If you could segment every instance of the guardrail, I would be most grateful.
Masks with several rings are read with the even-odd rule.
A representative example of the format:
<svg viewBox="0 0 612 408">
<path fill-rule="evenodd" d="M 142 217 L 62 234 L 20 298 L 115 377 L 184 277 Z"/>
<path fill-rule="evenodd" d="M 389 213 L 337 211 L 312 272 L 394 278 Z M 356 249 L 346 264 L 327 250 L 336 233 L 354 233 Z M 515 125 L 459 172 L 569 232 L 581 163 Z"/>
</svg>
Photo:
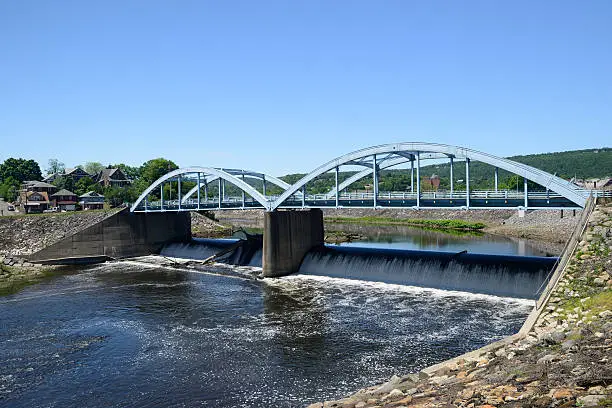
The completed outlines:
<svg viewBox="0 0 612 408">
<path fill-rule="evenodd" d="M 483 199 L 524 200 L 524 192 L 520 191 L 502 190 L 495 191 L 483 190 L 470 191 L 470 199 Z M 428 191 L 420 193 L 420 199 L 426 200 L 445 199 L 467 199 L 466 191 L 438 191 L 434 192 Z M 243 200 L 242 196 L 227 196 L 222 199 L 221 204 L 226 207 L 242 208 L 243 201 L 246 207 L 261 207 L 255 200 L 248 196 Z M 388 191 L 378 193 L 377 200 L 417 200 L 417 192 L 406 192 Z M 194 209 L 198 207 L 197 199 L 193 198 L 179 204 L 179 200 L 164 200 L 163 209 Z M 344 192 L 339 195 L 339 200 L 374 200 L 374 192 Z M 532 191 L 527 194 L 527 200 L 563 199 L 563 196 L 550 191 Z M 313 202 L 334 200 L 336 195 L 322 194 L 307 194 L 303 200 L 310 203 L 311 207 Z M 612 190 L 584 190 L 585 196 L 599 198 L 612 198 Z M 205 205 L 204 209 L 219 206 L 219 197 L 210 197 L 206 199 L 201 197 L 200 206 Z M 146 202 L 146 209 L 159 210 L 161 206 L 159 201 Z M 266 198 L 271 202 L 277 199 L 278 195 L 271 195 Z M 302 200 L 301 194 L 296 194 L 295 200 Z M 141 205 L 138 209 L 144 209 L 145 205 Z"/>
</svg>

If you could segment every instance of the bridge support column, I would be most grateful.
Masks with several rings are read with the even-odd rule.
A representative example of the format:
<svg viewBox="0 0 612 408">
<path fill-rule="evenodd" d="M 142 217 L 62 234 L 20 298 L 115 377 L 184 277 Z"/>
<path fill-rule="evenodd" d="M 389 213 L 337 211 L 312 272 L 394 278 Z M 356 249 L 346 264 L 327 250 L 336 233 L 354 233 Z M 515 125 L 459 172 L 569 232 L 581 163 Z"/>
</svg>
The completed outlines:
<svg viewBox="0 0 612 408">
<path fill-rule="evenodd" d="M 197 198 L 198 202 L 197 205 L 197 209 L 200 210 L 201 199 L 200 194 L 201 194 L 200 191 L 201 183 L 200 174 L 198 171 L 197 176 Z"/>
<path fill-rule="evenodd" d="M 323 215 L 321 209 L 311 209 L 295 211 L 280 211 L 266 212 L 264 216 L 263 251 L 262 267 L 263 266 L 263 277 L 276 277 L 288 275 L 292 273 L 297 272 L 304 257 L 310 250 L 324 243 Z"/>
<path fill-rule="evenodd" d="M 336 166 L 335 171 L 335 186 L 336 190 L 335 205 L 337 209 L 339 206 L 339 168 L 340 167 Z"/>
<path fill-rule="evenodd" d="M 178 183 L 177 187 L 178 191 L 178 208 L 180 212 L 181 210 L 181 201 L 182 197 L 181 190 L 181 175 L 179 175 L 178 178 L 177 183 Z"/>
<path fill-rule="evenodd" d="M 420 176 L 420 152 L 416 152 L 417 164 L 417 196 L 416 207 L 420 209 L 420 198 L 421 190 L 420 181 L 421 183 Z"/>
<path fill-rule="evenodd" d="M 163 183 L 161 183 L 160 186 L 160 209 L 162 212 L 164 208 L 163 205 L 164 200 L 163 191 Z"/>
<path fill-rule="evenodd" d="M 410 183 L 411 193 L 414 193 L 414 158 L 411 158 L 411 181 Z"/>
<path fill-rule="evenodd" d="M 469 170 L 470 160 L 469 158 L 466 158 L 465 162 L 466 168 L 466 208 L 468 208 L 469 210 L 470 204 L 470 174 Z"/>
<path fill-rule="evenodd" d="M 246 208 L 245 207 L 245 194 L 244 190 L 241 191 L 242 193 L 241 197 L 242 201 L 242 209 Z M 242 181 L 244 181 L 245 180 L 244 171 L 242 173 Z"/>
<path fill-rule="evenodd" d="M 450 198 L 452 198 L 454 190 L 454 180 L 453 167 L 454 161 L 453 157 L 450 157 Z"/>
<path fill-rule="evenodd" d="M 377 207 L 378 187 L 378 170 L 377 157 L 375 153 L 373 156 L 373 194 L 374 192 L 373 199 L 373 207 L 375 208 Z"/>
<path fill-rule="evenodd" d="M 524 177 L 524 206 L 526 210 L 528 206 L 528 187 L 527 178 Z"/>
<path fill-rule="evenodd" d="M 498 167 L 495 167 L 494 180 L 495 193 L 496 192 L 498 192 L 498 175 L 499 171 Z"/>
</svg>

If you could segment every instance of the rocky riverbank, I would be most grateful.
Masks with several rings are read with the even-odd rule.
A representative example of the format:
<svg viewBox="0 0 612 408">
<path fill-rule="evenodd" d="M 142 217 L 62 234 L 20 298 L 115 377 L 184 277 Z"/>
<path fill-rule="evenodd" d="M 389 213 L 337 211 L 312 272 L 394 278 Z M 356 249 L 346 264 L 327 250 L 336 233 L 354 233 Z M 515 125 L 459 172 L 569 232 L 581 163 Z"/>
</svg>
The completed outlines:
<svg viewBox="0 0 612 408">
<path fill-rule="evenodd" d="M 612 278 L 612 206 L 598 206 L 590 217 L 588 229 L 565 270 L 559 283 L 530 331 L 526 334 L 513 336 L 456 359 L 434 366 L 419 373 L 394 377 L 385 384 L 364 389 L 345 399 L 312 404 L 308 408 L 439 407 L 580 407 L 612 406 Z"/>
<path fill-rule="evenodd" d="M 193 237 L 208 238 L 226 237 L 232 234 L 233 227 L 222 224 L 216 221 L 208 216 L 196 213 L 197 212 L 191 212 L 191 228 Z"/>
<path fill-rule="evenodd" d="M 54 266 L 45 266 L 38 264 L 33 264 L 24 260 L 23 258 L 17 257 L 0 255 L 0 295 L 12 293 L 29 284 L 37 282 L 44 278 L 53 274 L 62 269 L 62 267 Z"/>
</svg>

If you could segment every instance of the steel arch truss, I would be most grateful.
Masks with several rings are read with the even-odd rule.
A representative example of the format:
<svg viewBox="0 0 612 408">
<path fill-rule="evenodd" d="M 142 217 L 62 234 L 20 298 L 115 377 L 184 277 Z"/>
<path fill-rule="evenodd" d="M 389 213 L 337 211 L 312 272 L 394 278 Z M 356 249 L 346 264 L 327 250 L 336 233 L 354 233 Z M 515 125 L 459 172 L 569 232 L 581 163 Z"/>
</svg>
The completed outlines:
<svg viewBox="0 0 612 408">
<path fill-rule="evenodd" d="M 148 211 L 146 198 L 158 188 L 162 189 L 162 193 L 160 211 L 164 211 L 163 201 L 163 186 L 166 182 L 177 181 L 180 183 L 181 180 L 190 179 L 195 177 L 200 182 L 208 178 L 221 181 L 221 179 L 235 186 L 250 196 L 261 205 L 264 209 L 269 210 L 269 203 L 267 198 L 253 187 L 240 178 L 229 172 L 221 169 L 206 167 L 190 167 L 175 170 L 166 174 L 158 179 L 145 190 L 138 198 L 131 208 L 130 212 L 141 211 Z M 171 210 L 194 209 L 199 209 L 199 205 L 197 208 L 182 208 L 183 201 L 181 196 L 177 201 L 176 208 L 171 208 Z M 197 192 L 197 184 L 194 191 Z M 219 205 L 222 203 L 220 199 Z M 144 202 L 144 209 L 142 205 Z"/>
<path fill-rule="evenodd" d="M 306 175 L 294 184 L 270 204 L 270 210 L 274 210 L 282 206 L 284 202 L 301 189 L 309 182 L 323 174 L 335 169 L 343 165 L 355 165 L 372 166 L 354 176 L 353 182 L 372 173 L 374 168 L 382 168 L 381 164 L 388 160 L 388 167 L 402 163 L 402 157 L 404 161 L 425 158 L 433 158 L 444 157 L 479 161 L 507 171 L 525 178 L 547 188 L 583 208 L 587 198 L 583 190 L 571 183 L 548 173 L 533 167 L 507 159 L 494 156 L 489 154 L 466 148 L 449 145 L 418 142 L 408 142 L 375 146 L 363 149 L 341 156 L 322 165 Z M 384 155 L 381 162 L 377 160 L 377 155 Z M 336 194 L 335 188 L 329 194 Z M 367 160 L 370 156 L 373 160 Z M 342 191 L 339 185 L 338 190 Z"/>
<path fill-rule="evenodd" d="M 219 169 L 231 175 L 243 180 L 246 178 L 260 180 L 263 184 L 263 196 L 266 196 L 265 188 L 266 190 L 265 184 L 268 182 L 279 187 L 283 190 L 289 189 L 291 185 L 278 178 L 267 174 L 249 170 L 235 169 Z M 192 196 L 197 193 L 198 186 L 196 185 L 186 193 L 182 199 L 182 203 L 187 203 Z M 200 181 L 205 184 L 200 184 L 200 189 L 206 185 L 211 183 L 219 179 L 219 176 L 215 175 L 209 175 Z"/>
<path fill-rule="evenodd" d="M 296 206 L 295 197 L 301 197 L 301 206 L 330 206 L 330 203 L 325 203 L 307 198 L 311 202 L 306 203 L 305 187 L 312 180 L 332 170 L 336 170 L 336 186 L 325 195 L 324 202 L 335 196 L 335 206 L 342 205 L 339 193 L 358 180 L 373 174 L 374 180 L 373 207 L 377 206 L 378 188 L 377 175 L 379 170 L 411 162 L 412 171 L 416 161 L 417 179 L 416 193 L 410 193 L 413 205 L 401 200 L 399 206 L 415 206 L 419 208 L 421 197 L 419 172 L 421 160 L 443 158 L 464 160 L 466 164 L 466 190 L 463 196 L 464 207 L 470 208 L 469 165 L 471 160 L 486 163 L 496 168 L 496 187 L 498 168 L 523 177 L 525 186 L 524 203 L 516 204 L 521 208 L 528 208 L 527 180 L 537 183 L 579 207 L 584 207 L 589 192 L 569 182 L 536 168 L 507 159 L 470 149 L 449 145 L 418 142 L 409 142 L 375 146 L 349 153 L 334 159 L 320 166 L 292 185 L 272 176 L 263 173 L 245 170 L 202 167 L 193 167 L 175 170 L 161 177 L 145 190 L 131 207 L 131 211 L 151 211 L 147 207 L 147 197 L 158 188 L 161 188 L 159 210 L 187 210 L 200 209 L 200 188 L 218 179 L 219 187 L 218 208 L 245 208 L 245 193 L 255 201 L 249 201 L 248 206 L 252 208 L 256 207 L 271 211 L 282 207 L 290 208 Z M 164 208 L 163 189 L 164 183 L 184 180 L 196 176 L 199 183 L 184 196 Z M 240 200 L 233 200 L 231 205 L 222 202 L 225 198 L 221 192 L 221 181 L 230 183 L 242 191 L 242 205 L 237 204 Z M 337 180 L 340 166 L 360 166 L 364 168 L 341 183 Z M 269 182 L 284 190 L 279 197 L 268 197 L 265 191 L 265 182 Z M 246 178 L 263 180 L 263 194 L 245 181 Z M 451 177 L 450 204 L 457 206 L 453 201 L 452 170 L 451 165 Z M 196 206 L 191 197 L 197 193 L 198 198 Z M 509 203 L 503 207 L 509 208 Z"/>
</svg>

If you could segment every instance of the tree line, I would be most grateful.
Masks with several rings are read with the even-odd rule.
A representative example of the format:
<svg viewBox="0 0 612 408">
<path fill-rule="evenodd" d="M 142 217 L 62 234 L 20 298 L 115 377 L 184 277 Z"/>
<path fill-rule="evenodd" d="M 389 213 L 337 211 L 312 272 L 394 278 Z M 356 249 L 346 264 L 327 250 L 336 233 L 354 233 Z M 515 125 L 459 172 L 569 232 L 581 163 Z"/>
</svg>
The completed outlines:
<svg viewBox="0 0 612 408">
<path fill-rule="evenodd" d="M 179 168 L 173 161 L 163 158 L 157 158 L 145 162 L 140 166 L 130 166 L 122 163 L 105 166 L 98 162 L 88 162 L 78 166 L 91 175 L 91 177 L 84 177 L 75 182 L 72 178 L 64 174 L 66 167 L 59 159 L 49 159 L 46 171 L 47 175 L 56 174 L 57 176 L 52 183 L 59 189 L 65 189 L 73 192 L 77 195 L 82 195 L 88 192 L 93 191 L 104 195 L 107 202 L 114 206 L 127 202 L 132 202 L 154 181 L 168 172 Z M 22 183 L 29 181 L 38 181 L 42 179 L 42 172 L 38 163 L 32 159 L 8 158 L 0 166 L 0 198 L 10 201 L 16 201 Z M 127 178 L 131 180 L 130 184 L 123 187 L 103 186 L 94 179 L 104 168 L 119 168 Z"/>
</svg>

